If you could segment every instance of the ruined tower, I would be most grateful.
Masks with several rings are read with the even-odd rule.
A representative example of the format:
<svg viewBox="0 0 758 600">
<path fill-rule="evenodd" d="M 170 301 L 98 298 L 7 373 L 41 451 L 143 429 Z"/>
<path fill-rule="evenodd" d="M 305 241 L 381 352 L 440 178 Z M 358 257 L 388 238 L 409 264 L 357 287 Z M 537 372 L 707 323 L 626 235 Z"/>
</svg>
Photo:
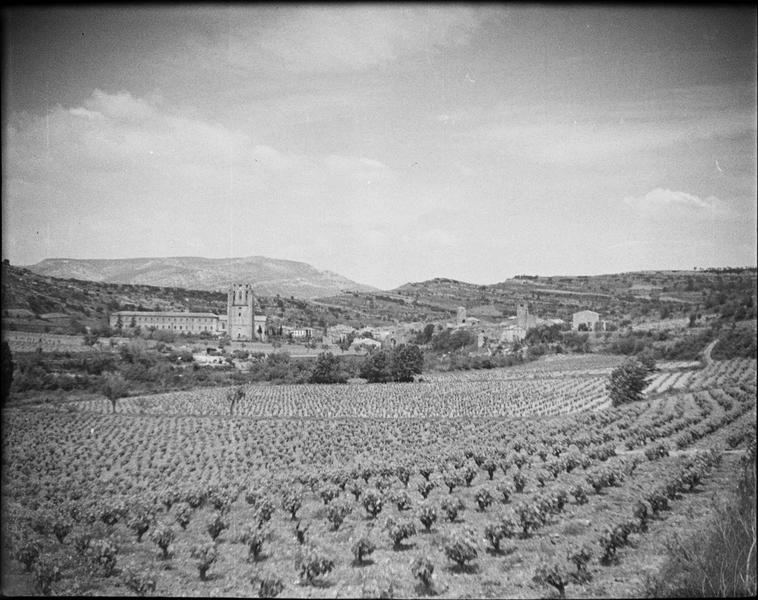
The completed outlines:
<svg viewBox="0 0 758 600">
<path fill-rule="evenodd" d="M 254 310 L 254 299 L 253 288 L 251 284 L 232 284 L 228 291 L 227 313 L 228 317 L 228 333 L 231 340 L 239 340 L 252 341 L 254 338 L 254 323 L 255 319 Z"/>
</svg>

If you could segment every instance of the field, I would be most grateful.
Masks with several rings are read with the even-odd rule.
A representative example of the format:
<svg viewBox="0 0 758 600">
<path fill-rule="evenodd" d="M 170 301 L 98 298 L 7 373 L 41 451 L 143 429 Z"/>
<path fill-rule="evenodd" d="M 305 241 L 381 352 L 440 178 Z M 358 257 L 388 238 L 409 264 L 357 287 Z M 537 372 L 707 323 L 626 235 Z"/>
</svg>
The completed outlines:
<svg viewBox="0 0 758 600">
<path fill-rule="evenodd" d="M 640 596 L 645 576 L 654 574 L 664 552 L 663 540 L 670 532 L 697 526 L 708 514 L 711 496 L 721 498 L 735 485 L 735 470 L 756 420 L 756 360 L 717 361 L 702 369 L 686 363 L 666 364 L 649 387 L 648 401 L 612 408 L 604 384 L 620 357 L 572 355 L 506 369 L 438 374 L 414 384 L 250 386 L 232 411 L 225 390 L 206 389 L 121 399 L 115 415 L 105 398 L 3 411 L 3 594 L 24 594 L 47 590 L 57 594 L 131 595 L 138 591 L 161 595 L 246 596 L 277 591 L 286 597 L 377 597 L 391 590 L 396 597 L 545 597 L 553 588 L 533 578 L 541 562 L 573 554 L 572 571 L 564 573 L 567 595 L 581 597 Z M 354 554 L 360 542 L 367 551 L 360 560 Z"/>
</svg>

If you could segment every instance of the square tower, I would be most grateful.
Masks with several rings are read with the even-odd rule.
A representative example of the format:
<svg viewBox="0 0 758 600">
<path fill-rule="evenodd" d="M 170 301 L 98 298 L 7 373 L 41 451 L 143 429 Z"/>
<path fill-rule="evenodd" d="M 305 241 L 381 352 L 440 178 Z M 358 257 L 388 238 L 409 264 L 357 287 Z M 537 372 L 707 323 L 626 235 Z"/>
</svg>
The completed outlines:
<svg viewBox="0 0 758 600">
<path fill-rule="evenodd" d="M 254 299 L 253 288 L 251 284 L 232 284 L 228 291 L 227 313 L 228 317 L 228 334 L 231 340 L 237 340 L 252 341 L 254 338 Z"/>
</svg>

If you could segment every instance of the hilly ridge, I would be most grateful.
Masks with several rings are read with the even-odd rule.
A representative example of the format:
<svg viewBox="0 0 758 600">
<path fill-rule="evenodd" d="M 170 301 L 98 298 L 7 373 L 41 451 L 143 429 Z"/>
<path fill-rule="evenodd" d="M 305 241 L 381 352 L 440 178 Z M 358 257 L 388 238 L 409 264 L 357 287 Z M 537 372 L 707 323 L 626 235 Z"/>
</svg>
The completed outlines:
<svg viewBox="0 0 758 600">
<path fill-rule="evenodd" d="M 267 296 L 281 296 L 305 299 L 338 294 L 344 290 L 367 292 L 376 291 L 374 287 L 358 283 L 331 271 L 320 270 L 306 263 L 258 256 L 240 258 L 220 259 L 197 257 L 140 258 L 122 259 L 69 259 L 65 258 L 47 259 L 35 264 L 23 267 L 37 274 L 64 279 L 76 279 L 96 282 L 183 288 L 210 291 L 225 291 L 231 281 L 247 281 L 254 282 L 256 293 Z"/>
</svg>

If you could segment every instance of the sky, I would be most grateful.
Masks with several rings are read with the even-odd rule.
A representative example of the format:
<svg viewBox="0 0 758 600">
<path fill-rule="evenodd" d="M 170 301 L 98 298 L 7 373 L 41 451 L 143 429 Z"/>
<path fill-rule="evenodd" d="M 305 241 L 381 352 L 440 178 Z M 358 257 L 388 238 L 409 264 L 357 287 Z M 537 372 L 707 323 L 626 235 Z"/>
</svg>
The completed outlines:
<svg viewBox="0 0 758 600">
<path fill-rule="evenodd" d="M 486 285 L 520 274 L 572 275 L 699 267 L 756 265 L 756 7 L 480 5 L 388 4 L 238 5 L 196 5 L 4 9 L 3 57 L 2 256 L 13 264 L 28 265 L 46 258 L 115 258 L 185 256 L 220 258 L 258 255 L 304 262 L 383 289 L 440 276 Z"/>
</svg>

